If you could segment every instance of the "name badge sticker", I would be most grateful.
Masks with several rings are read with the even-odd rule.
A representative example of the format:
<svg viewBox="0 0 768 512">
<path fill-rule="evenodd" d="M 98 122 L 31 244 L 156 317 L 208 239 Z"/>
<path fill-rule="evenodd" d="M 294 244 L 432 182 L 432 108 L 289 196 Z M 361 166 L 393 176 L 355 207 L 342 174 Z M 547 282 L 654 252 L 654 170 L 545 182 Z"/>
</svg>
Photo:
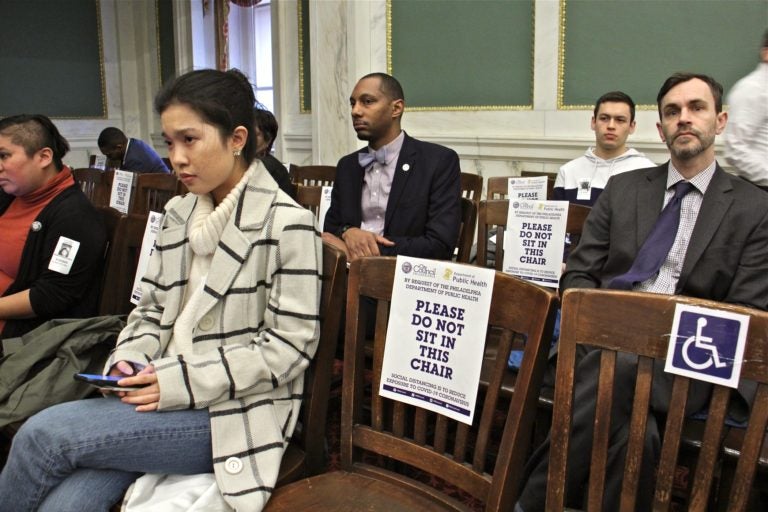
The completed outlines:
<svg viewBox="0 0 768 512">
<path fill-rule="evenodd" d="M 577 196 L 577 200 L 587 200 L 591 199 L 591 182 L 588 180 L 582 180 L 578 182 Z"/>
<path fill-rule="evenodd" d="M 68 276 L 80 246 L 80 242 L 61 236 L 58 241 L 48 266 L 48 269 Z"/>
</svg>

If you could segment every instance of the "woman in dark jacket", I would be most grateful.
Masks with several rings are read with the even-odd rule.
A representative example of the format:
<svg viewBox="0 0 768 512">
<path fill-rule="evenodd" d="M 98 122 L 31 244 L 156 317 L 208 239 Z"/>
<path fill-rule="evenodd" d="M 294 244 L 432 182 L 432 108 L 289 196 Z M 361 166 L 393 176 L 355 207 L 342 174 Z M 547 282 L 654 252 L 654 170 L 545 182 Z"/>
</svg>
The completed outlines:
<svg viewBox="0 0 768 512">
<path fill-rule="evenodd" d="M 18 115 L 0 119 L 0 338 L 5 339 L 20 336 L 52 318 L 90 317 L 96 314 L 100 280 L 106 240 L 104 228 L 99 215 L 75 182 L 70 169 L 61 160 L 70 147 L 50 120 L 44 115 Z"/>
</svg>

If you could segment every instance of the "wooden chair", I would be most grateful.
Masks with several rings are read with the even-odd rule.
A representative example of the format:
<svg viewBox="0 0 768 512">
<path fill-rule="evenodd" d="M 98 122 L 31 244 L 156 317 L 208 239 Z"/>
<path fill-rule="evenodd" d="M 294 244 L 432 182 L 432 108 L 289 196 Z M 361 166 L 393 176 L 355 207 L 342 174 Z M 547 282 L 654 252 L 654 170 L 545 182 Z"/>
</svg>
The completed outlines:
<svg viewBox="0 0 768 512">
<path fill-rule="evenodd" d="M 726 499 L 732 490 L 735 479 L 735 474 L 745 440 L 746 429 L 741 428 L 730 428 L 723 441 L 723 461 L 721 470 L 720 489 L 717 511 L 727 512 L 729 504 Z M 753 494 L 761 495 L 763 500 L 762 506 L 758 503 L 749 502 L 748 510 L 765 510 L 765 497 L 768 493 L 768 433 L 765 433 L 757 462 L 757 470 L 753 487 Z"/>
<path fill-rule="evenodd" d="M 336 166 L 318 165 L 302 166 L 290 165 L 290 174 L 291 180 L 294 184 L 299 185 L 330 186 L 334 183 L 336 175 Z"/>
<path fill-rule="evenodd" d="M 478 266 L 491 266 L 491 261 L 496 270 L 501 270 L 503 265 L 503 235 L 507 222 L 509 200 L 487 200 L 481 201 L 478 213 L 478 222 L 477 257 L 476 262 Z M 566 232 L 573 237 L 580 237 L 582 233 L 584 224 L 592 208 L 581 205 L 570 203 L 568 207 L 568 216 L 566 224 Z M 488 238 L 494 233 L 496 237 L 495 249 L 492 262 L 488 246 Z"/>
<path fill-rule="evenodd" d="M 300 185 L 296 185 L 296 202 L 303 207 L 312 211 L 317 216 L 319 216 L 319 212 L 322 195 L 322 186 L 304 185 L 298 184 Z"/>
<path fill-rule="evenodd" d="M 162 173 L 144 173 L 136 175 L 136 188 L 130 209 L 130 213 L 139 214 L 146 214 L 151 211 L 158 212 L 163 212 L 164 207 L 169 199 L 177 194 L 177 179 L 175 175 Z"/>
<path fill-rule="evenodd" d="M 508 179 L 516 176 L 504 176 L 502 177 L 488 177 L 486 195 L 487 200 L 506 199 L 508 194 Z"/>
<path fill-rule="evenodd" d="M 101 315 L 109 314 L 124 315 L 129 313 L 135 306 L 130 300 L 137 269 L 138 261 L 148 218 L 148 214 L 130 214 L 122 217 L 116 233 L 116 240 L 111 249 L 104 275 L 99 309 Z M 117 211 L 110 208 L 106 210 Z"/>
<path fill-rule="evenodd" d="M 323 280 L 320 305 L 321 329 L 318 348 L 305 377 L 304 399 L 301 414 L 301 428 L 287 448 L 282 459 L 277 486 L 284 485 L 302 478 L 319 474 L 325 468 L 325 430 L 334 359 L 338 339 L 346 289 L 346 256 L 342 251 L 329 244 L 323 243 Z"/>
<path fill-rule="evenodd" d="M 477 233 L 477 252 L 476 265 L 484 267 L 492 266 L 497 270 L 501 271 L 503 262 L 503 246 L 504 228 L 506 227 L 509 204 L 509 201 L 505 199 L 491 199 L 480 201 L 478 212 Z M 495 253 L 493 253 L 493 259 L 491 262 L 488 244 L 488 238 L 494 234 L 496 235 Z M 491 182 L 491 178 L 488 183 L 490 188 Z"/>
<path fill-rule="evenodd" d="M 79 168 L 72 170 L 73 177 L 89 200 L 95 206 L 107 206 L 109 202 L 110 189 L 106 184 L 105 175 L 104 171 L 93 168 Z"/>
<path fill-rule="evenodd" d="M 461 172 L 460 178 L 461 182 L 461 189 L 462 197 L 469 199 L 474 202 L 476 207 L 480 200 L 483 186 L 483 177 L 479 175 L 471 173 Z"/>
<path fill-rule="evenodd" d="M 462 263 L 470 263 L 471 251 L 474 240 L 477 216 L 477 210 L 476 203 L 467 197 L 460 198 L 461 204 L 461 222 L 457 246 L 458 251 L 456 261 Z"/>
<path fill-rule="evenodd" d="M 601 359 L 587 505 L 590 511 L 601 511 L 610 428 L 611 404 L 617 352 L 637 354 L 639 361 L 621 495 L 621 511 L 634 511 L 637 494 L 638 476 L 648 415 L 654 362 L 664 364 L 675 307 L 679 303 L 730 311 L 750 316 L 748 339 L 742 363 L 741 378 L 757 382 L 757 391 L 727 510 L 744 511 L 768 418 L 768 313 L 747 308 L 687 297 L 617 291 L 570 289 L 564 293 L 551 440 L 546 510 L 562 512 L 566 497 L 564 487 L 573 402 L 574 371 L 578 345 L 588 345 L 601 352 Z M 708 416 L 696 464 L 687 510 L 705 511 L 710 499 L 710 491 L 721 451 L 721 441 L 731 388 L 715 385 L 710 399 Z M 654 494 L 653 510 L 667 510 L 670 505 L 690 378 L 674 375 L 669 410 L 666 420 Z"/>
<path fill-rule="evenodd" d="M 107 232 L 107 246 L 105 251 L 104 264 L 100 286 L 99 305 L 99 315 L 118 314 L 115 310 L 115 292 L 114 288 L 123 270 L 122 265 L 120 249 L 121 242 L 124 238 L 124 215 L 115 209 L 105 206 L 96 206 L 98 211 Z"/>
<path fill-rule="evenodd" d="M 353 261 L 349 275 L 341 427 L 341 470 L 302 480 L 276 490 L 264 512 L 308 510 L 357 511 L 407 511 L 466 510 L 461 504 L 445 493 L 408 476 L 409 468 L 437 477 L 482 501 L 487 511 L 511 510 L 517 496 L 518 480 L 529 446 L 531 425 L 547 350 L 544 333 L 551 327 L 552 295 L 537 287 L 503 274 L 496 274 L 488 324 L 502 330 L 501 345 L 491 386 L 478 389 L 478 407 L 472 427 L 435 413 L 378 396 L 392 287 L 396 258 L 372 257 Z M 499 384 L 506 369 L 506 359 L 514 332 L 525 332 L 528 336 L 524 365 L 518 376 L 517 390 L 511 400 L 499 400 Z M 370 382 L 366 382 L 366 368 L 364 354 L 366 323 L 365 309 L 360 303 L 374 301 L 376 310 L 374 363 Z"/>
<path fill-rule="evenodd" d="M 569 203 L 568 212 L 568 217 L 566 225 L 566 232 L 572 235 L 576 235 L 580 236 L 582 233 L 584 224 L 588 216 L 591 211 L 591 207 L 586 206 L 573 203 Z"/>
</svg>

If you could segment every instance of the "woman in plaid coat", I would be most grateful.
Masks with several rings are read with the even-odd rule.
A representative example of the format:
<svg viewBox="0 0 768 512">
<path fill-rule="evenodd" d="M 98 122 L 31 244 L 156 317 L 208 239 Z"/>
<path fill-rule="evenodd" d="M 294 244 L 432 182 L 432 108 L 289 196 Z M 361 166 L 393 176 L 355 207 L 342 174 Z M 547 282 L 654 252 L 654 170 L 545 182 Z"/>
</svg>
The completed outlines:
<svg viewBox="0 0 768 512">
<path fill-rule="evenodd" d="M 0 476 L 0 510 L 106 510 L 119 499 L 127 486 L 144 472 L 190 474 L 214 471 L 220 492 L 229 505 L 237 511 L 259 511 L 269 497 L 277 477 L 282 455 L 297 421 L 303 386 L 303 373 L 315 351 L 318 337 L 321 243 L 313 214 L 297 205 L 281 190 L 254 156 L 252 121 L 254 98 L 249 81 L 238 71 L 193 70 L 166 85 L 155 100 L 174 169 L 191 193 L 171 200 L 166 206 L 164 220 L 142 284 L 142 300 L 130 316 L 104 371 L 122 377 L 118 384 L 141 389 L 52 407 L 31 418 L 16 436 L 7 465 Z"/>
</svg>

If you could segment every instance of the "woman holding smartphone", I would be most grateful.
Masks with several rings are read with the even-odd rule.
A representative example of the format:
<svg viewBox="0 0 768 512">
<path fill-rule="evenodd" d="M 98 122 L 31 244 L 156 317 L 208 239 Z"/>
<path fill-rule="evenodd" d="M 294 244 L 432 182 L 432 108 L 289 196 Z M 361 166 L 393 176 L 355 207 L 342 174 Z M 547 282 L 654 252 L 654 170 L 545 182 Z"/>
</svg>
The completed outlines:
<svg viewBox="0 0 768 512">
<path fill-rule="evenodd" d="M 130 315 L 104 372 L 122 377 L 120 385 L 145 387 L 106 398 L 72 402 L 49 408 L 28 420 L 16 436 L 0 481 L 0 508 L 17 511 L 108 510 L 141 473 L 197 474 L 214 471 L 221 494 L 231 507 L 241 511 L 259 511 L 268 499 L 278 474 L 281 458 L 298 418 L 304 373 L 315 350 L 319 333 L 318 314 L 320 286 L 321 244 L 313 213 L 299 207 L 282 192 L 255 156 L 252 87 L 239 71 L 198 70 L 185 74 L 165 86 L 155 100 L 174 170 L 191 193 L 170 200 L 142 286 L 142 300 Z"/>
</svg>

